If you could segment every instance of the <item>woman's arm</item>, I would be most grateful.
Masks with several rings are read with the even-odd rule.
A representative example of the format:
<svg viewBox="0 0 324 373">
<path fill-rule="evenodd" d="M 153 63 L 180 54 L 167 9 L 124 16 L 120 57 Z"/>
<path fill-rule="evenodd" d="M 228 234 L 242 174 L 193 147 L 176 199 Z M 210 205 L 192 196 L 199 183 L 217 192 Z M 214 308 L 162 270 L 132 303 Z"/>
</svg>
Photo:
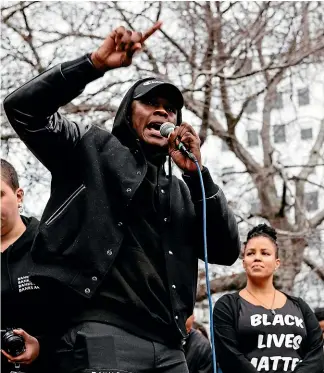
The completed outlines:
<svg viewBox="0 0 324 373">
<path fill-rule="evenodd" d="M 216 346 L 216 356 L 223 373 L 231 373 L 235 372 L 244 373 L 257 373 L 256 369 L 240 350 L 235 326 L 236 322 L 235 317 L 235 311 L 231 302 L 229 296 L 225 295 L 216 302 L 213 313 L 214 327 L 214 331 Z"/>
<path fill-rule="evenodd" d="M 307 334 L 307 349 L 306 354 L 301 362 L 297 366 L 294 373 L 324 373 L 324 363 L 323 342 L 323 338 L 321 329 L 317 320 L 314 314 L 308 305 L 301 299 L 299 299 L 299 304 L 302 311 L 306 330 Z"/>
</svg>

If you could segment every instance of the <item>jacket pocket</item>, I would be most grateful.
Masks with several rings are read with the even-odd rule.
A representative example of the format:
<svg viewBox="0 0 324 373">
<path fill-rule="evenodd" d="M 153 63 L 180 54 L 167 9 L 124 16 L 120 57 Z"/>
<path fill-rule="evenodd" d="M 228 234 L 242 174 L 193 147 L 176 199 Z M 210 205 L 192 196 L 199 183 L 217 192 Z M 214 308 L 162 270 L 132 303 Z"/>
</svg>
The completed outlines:
<svg viewBox="0 0 324 373">
<path fill-rule="evenodd" d="M 41 223 L 38 233 L 35 238 L 32 256 L 35 261 L 43 262 L 53 260 L 52 256 L 56 256 L 55 260 L 57 260 L 63 255 L 65 259 L 69 258 L 73 261 L 79 255 L 74 247 L 80 247 L 84 242 L 83 236 L 87 222 L 87 188 L 82 184 L 61 203 L 58 208 L 52 210 L 53 212 L 48 219 Z"/>
<path fill-rule="evenodd" d="M 77 197 L 80 193 L 81 194 L 84 189 L 86 189 L 85 185 L 83 184 L 77 188 L 64 202 L 46 221 L 45 224 L 47 226 L 51 225 L 56 220 L 60 217 L 69 206 Z"/>
</svg>

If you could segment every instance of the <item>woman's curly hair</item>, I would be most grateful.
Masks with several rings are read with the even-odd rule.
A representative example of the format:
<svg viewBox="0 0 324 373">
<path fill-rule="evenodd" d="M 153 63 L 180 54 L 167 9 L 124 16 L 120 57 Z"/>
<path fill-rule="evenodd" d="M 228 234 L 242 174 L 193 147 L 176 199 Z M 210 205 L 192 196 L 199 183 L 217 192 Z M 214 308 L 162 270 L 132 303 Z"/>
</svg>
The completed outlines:
<svg viewBox="0 0 324 373">
<path fill-rule="evenodd" d="M 270 226 L 266 224 L 260 224 L 254 227 L 248 232 L 246 242 L 244 243 L 244 247 L 245 247 L 249 240 L 255 237 L 259 237 L 261 236 L 269 238 L 274 244 L 276 248 L 276 258 L 278 258 L 279 254 L 279 247 L 277 241 L 277 234 L 275 229 Z"/>
</svg>

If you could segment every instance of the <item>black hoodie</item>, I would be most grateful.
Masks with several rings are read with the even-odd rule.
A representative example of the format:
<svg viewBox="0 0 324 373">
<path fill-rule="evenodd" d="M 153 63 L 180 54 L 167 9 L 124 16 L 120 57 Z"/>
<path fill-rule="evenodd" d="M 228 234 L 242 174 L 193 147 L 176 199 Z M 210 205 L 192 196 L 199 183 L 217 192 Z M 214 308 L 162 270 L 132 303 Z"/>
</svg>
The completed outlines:
<svg viewBox="0 0 324 373">
<path fill-rule="evenodd" d="M 100 292 L 109 289 L 109 276 L 114 263 L 122 258 L 122 253 L 134 245 L 135 240 L 130 233 L 139 234 L 135 215 L 143 204 L 141 191 L 146 180 L 153 183 L 149 189 L 155 191 L 158 186 L 149 175 L 153 159 L 148 160 L 139 140 L 129 125 L 129 110 L 135 88 L 140 81 L 130 88 L 119 108 L 112 133 L 96 127 L 72 122 L 63 117 L 57 110 L 80 94 L 86 84 L 103 75 L 93 67 L 88 55 L 76 60 L 56 66 L 30 81 L 4 99 L 4 109 L 12 126 L 29 148 L 52 173 L 51 195 L 42 217 L 32 250 L 32 257 L 36 264 L 33 270 L 34 280 L 38 283 L 44 283 L 49 279 L 55 280 L 76 294 L 82 295 L 89 309 L 93 300 L 100 296 Z M 155 261 L 148 260 L 153 267 L 151 274 L 157 273 L 148 298 L 141 293 L 138 298 L 144 301 L 162 295 L 163 307 L 168 310 L 162 316 L 162 303 L 153 313 L 148 303 L 149 312 L 162 318 L 160 325 L 168 324 L 178 341 L 186 335 L 185 322 L 194 307 L 196 291 L 198 258 L 203 258 L 201 189 L 198 175 L 183 175 L 184 182 L 173 176 L 168 181 L 167 203 L 158 204 L 163 209 L 157 214 L 154 229 L 161 237 L 160 243 L 155 242 L 152 251 L 145 249 L 145 261 L 152 253 Z M 203 176 L 207 200 L 207 235 L 209 262 L 231 266 L 238 257 L 240 245 L 236 221 L 220 188 L 214 184 L 208 170 L 204 167 Z M 126 253 L 123 265 L 140 269 Z M 141 249 L 155 237 L 151 234 L 149 240 L 136 237 Z M 140 214 L 142 223 L 151 216 L 151 212 Z M 165 174 L 161 166 L 158 179 L 165 180 Z M 143 287 L 144 293 L 152 284 L 148 281 Z M 140 282 L 146 278 L 144 274 L 136 288 L 141 289 Z M 137 300 L 133 298 L 131 306 L 135 308 Z M 105 307 L 108 311 L 111 305 L 106 301 Z M 77 304 L 74 310 L 83 312 Z M 153 205 L 153 201 L 149 200 L 149 210 Z M 126 303 L 123 308 L 127 310 L 130 304 Z M 169 313 L 172 320 L 169 324 Z M 127 294 L 121 300 L 127 299 Z"/>
<path fill-rule="evenodd" d="M 38 358 L 28 367 L 24 366 L 22 370 L 25 372 L 39 372 L 44 371 L 48 359 L 47 352 L 45 348 L 48 344 L 46 340 L 46 334 L 49 335 L 49 331 L 53 324 L 51 316 L 52 308 L 49 303 L 48 294 L 30 280 L 29 276 L 29 272 L 32 266 L 32 262 L 30 256 L 30 251 L 35 234 L 39 223 L 37 219 L 22 216 L 22 220 L 26 226 L 25 232 L 11 245 L 1 254 L 1 329 L 12 328 L 22 328 L 29 334 L 35 337 L 39 340 L 41 353 Z M 12 370 L 13 364 L 7 363 L 7 359 L 2 355 L 1 363 L 2 367 L 2 372 L 8 372 Z"/>
</svg>

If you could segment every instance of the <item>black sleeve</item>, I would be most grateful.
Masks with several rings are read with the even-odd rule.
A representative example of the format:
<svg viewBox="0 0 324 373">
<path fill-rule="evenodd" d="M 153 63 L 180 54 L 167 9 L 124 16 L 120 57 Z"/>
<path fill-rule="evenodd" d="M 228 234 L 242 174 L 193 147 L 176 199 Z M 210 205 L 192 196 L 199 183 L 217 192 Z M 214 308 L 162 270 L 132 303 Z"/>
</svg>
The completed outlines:
<svg viewBox="0 0 324 373">
<path fill-rule="evenodd" d="M 60 164 L 64 164 L 64 160 L 82 137 L 87 130 L 89 126 L 79 125 L 63 117 L 57 110 L 78 96 L 84 89 L 87 84 L 103 75 L 92 64 L 90 58 L 86 55 L 76 60 L 57 65 L 34 78 L 7 96 L 4 100 L 3 105 L 5 113 L 11 125 L 21 139 L 40 161 L 51 171 Z"/>
<path fill-rule="evenodd" d="M 233 302 L 228 295 L 225 295 L 216 302 L 213 313 L 214 331 L 216 350 L 216 357 L 223 372 L 224 373 L 242 372 L 247 373 L 257 373 L 256 369 L 240 350 L 237 337 L 236 328 L 235 312 Z"/>
<path fill-rule="evenodd" d="M 199 360 L 197 373 L 213 373 L 212 351 L 209 345 L 208 347 L 205 347 L 201 354 L 200 360 Z"/>
<path fill-rule="evenodd" d="M 213 264 L 228 265 L 232 265 L 238 258 L 240 250 L 240 241 L 237 223 L 234 215 L 228 204 L 223 192 L 213 181 L 208 169 L 205 166 L 202 171 L 202 174 L 206 197 L 207 238 L 208 256 L 208 262 Z M 190 190 L 192 200 L 194 204 L 197 218 L 197 226 L 198 230 L 197 237 L 202 237 L 202 195 L 199 174 L 184 174 L 183 178 Z M 203 247 L 200 243 L 198 247 L 200 259 L 204 260 L 204 254 Z"/>
<path fill-rule="evenodd" d="M 306 329 L 307 335 L 307 350 L 302 362 L 297 365 L 294 373 L 324 373 L 324 363 L 323 342 L 323 338 L 321 329 L 315 315 L 306 302 L 299 298 L 299 304 L 302 311 Z"/>
</svg>

